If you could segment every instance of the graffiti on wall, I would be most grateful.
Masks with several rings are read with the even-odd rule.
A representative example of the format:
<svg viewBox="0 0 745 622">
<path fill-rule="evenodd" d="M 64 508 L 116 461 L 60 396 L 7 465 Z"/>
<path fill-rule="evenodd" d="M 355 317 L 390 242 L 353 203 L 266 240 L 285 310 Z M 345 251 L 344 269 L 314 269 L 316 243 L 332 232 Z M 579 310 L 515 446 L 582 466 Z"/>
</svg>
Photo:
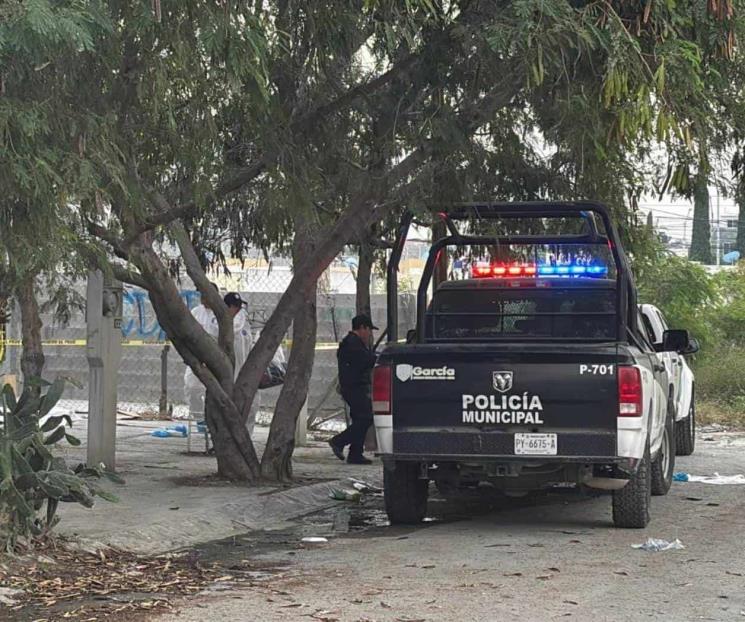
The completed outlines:
<svg viewBox="0 0 745 622">
<path fill-rule="evenodd" d="M 122 333 L 125 338 L 136 339 L 144 339 L 165 340 L 166 336 L 157 319 L 150 303 L 148 293 L 143 290 L 125 290 L 123 298 L 123 310 Z M 198 305 L 200 300 L 200 293 L 196 290 L 180 290 L 180 295 L 186 306 L 191 309 Z"/>
</svg>

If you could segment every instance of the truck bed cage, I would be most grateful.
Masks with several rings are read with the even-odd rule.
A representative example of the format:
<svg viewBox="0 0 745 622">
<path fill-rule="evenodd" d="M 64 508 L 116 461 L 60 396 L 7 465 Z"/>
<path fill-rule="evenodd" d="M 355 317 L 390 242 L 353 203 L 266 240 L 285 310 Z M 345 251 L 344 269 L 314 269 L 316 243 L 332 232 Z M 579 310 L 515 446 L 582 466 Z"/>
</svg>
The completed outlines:
<svg viewBox="0 0 745 622">
<path fill-rule="evenodd" d="M 425 338 L 425 320 L 427 292 L 432 278 L 439 253 L 448 246 L 468 246 L 513 244 L 582 245 L 607 245 L 612 255 L 617 274 L 616 285 L 618 316 L 617 337 L 620 342 L 626 339 L 627 327 L 636 330 L 636 294 L 630 267 L 607 207 L 600 203 L 588 201 L 552 201 L 546 202 L 523 202 L 465 203 L 446 206 L 433 205 L 433 212 L 438 214 L 447 227 L 449 235 L 435 241 L 431 246 L 417 293 L 417 341 L 422 342 Z M 539 219 L 537 218 L 582 218 L 586 229 L 584 233 L 539 235 L 533 234 L 483 236 L 460 234 L 456 221 L 476 220 Z M 387 268 L 388 330 L 388 342 L 398 341 L 398 270 L 403 249 L 413 216 L 408 210 L 403 216 Z M 598 230 L 598 218 L 603 224 L 604 234 Z"/>
</svg>

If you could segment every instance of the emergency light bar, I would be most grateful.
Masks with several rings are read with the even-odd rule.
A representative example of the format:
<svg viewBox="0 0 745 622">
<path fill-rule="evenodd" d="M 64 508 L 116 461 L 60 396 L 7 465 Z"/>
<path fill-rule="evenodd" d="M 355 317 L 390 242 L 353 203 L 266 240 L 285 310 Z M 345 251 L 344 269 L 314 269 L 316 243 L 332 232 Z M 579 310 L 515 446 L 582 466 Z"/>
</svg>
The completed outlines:
<svg viewBox="0 0 745 622">
<path fill-rule="evenodd" d="M 605 277 L 608 272 L 607 266 L 599 265 L 581 265 L 577 264 L 561 265 L 510 264 L 502 263 L 491 264 L 484 262 L 479 262 L 472 267 L 472 278 L 534 277 L 560 278 L 579 277 Z"/>
</svg>

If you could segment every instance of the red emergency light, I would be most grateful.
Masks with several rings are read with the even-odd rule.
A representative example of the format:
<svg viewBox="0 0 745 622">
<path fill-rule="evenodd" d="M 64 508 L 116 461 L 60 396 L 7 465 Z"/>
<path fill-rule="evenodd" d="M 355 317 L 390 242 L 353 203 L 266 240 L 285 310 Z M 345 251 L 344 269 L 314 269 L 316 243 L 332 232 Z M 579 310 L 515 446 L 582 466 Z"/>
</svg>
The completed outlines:
<svg viewBox="0 0 745 622">
<path fill-rule="evenodd" d="M 537 273 L 537 267 L 533 264 L 518 264 L 494 263 L 492 264 L 481 262 L 474 265 L 472 271 L 473 278 L 510 277 L 510 278 L 521 277 L 535 277 Z"/>
</svg>

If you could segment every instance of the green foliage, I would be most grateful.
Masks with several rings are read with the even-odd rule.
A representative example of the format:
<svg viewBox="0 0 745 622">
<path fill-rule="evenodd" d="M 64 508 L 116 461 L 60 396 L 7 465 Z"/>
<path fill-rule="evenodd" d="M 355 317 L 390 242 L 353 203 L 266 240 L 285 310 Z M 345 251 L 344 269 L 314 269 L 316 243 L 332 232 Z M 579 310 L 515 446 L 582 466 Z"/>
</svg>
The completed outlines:
<svg viewBox="0 0 745 622">
<path fill-rule="evenodd" d="M 101 468 L 81 465 L 74 470 L 69 469 L 64 459 L 53 455 L 53 446 L 64 439 L 71 445 L 76 446 L 81 442 L 67 431 L 72 424 L 69 416 L 48 415 L 63 392 L 64 381 L 60 379 L 51 384 L 39 380 L 46 392 L 37 398 L 28 388 L 17 401 L 10 384 L 2 389 L 2 406 L 3 424 L 0 430 L 0 539 L 6 550 L 14 549 L 20 537 L 29 540 L 47 533 L 59 520 L 56 514 L 59 502 L 76 502 L 92 508 L 95 495 L 111 501 L 118 501 L 116 497 L 99 487 L 95 480 L 105 477 L 121 482 L 119 478 Z"/>
<path fill-rule="evenodd" d="M 719 331 L 714 321 L 720 301 L 719 290 L 714 279 L 700 266 L 686 259 L 665 253 L 660 253 L 645 263 L 639 263 L 635 266 L 639 291 L 639 302 L 653 304 L 662 310 L 671 328 L 679 328 L 686 329 L 701 342 L 702 349 L 712 348 L 718 343 L 720 336 Z"/>
<path fill-rule="evenodd" d="M 745 410 L 745 348 L 732 346 L 720 345 L 716 349 L 704 354 L 695 366 L 697 393 L 701 398 L 714 402 L 725 404 L 739 408 L 741 412 Z"/>
<path fill-rule="evenodd" d="M 735 346 L 740 347 L 745 346 L 745 264 L 741 263 L 732 271 L 720 272 L 713 280 L 720 294 L 721 302 L 712 320 L 719 330 L 723 343 L 727 346 Z"/>
</svg>

